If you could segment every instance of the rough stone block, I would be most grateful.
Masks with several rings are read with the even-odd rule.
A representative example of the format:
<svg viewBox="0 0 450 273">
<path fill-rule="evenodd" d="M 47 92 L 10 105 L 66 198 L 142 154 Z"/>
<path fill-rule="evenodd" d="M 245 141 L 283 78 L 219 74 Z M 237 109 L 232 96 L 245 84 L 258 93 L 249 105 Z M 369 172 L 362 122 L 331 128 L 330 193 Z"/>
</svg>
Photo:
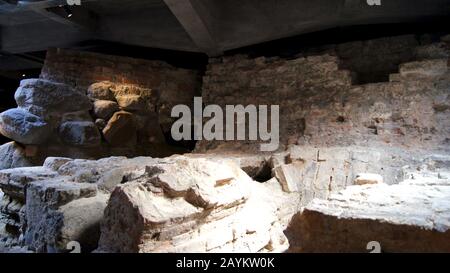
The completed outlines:
<svg viewBox="0 0 450 273">
<path fill-rule="evenodd" d="M 0 114 L 0 133 L 5 136 L 20 143 L 27 144 L 41 144 L 46 141 L 50 133 L 50 127 L 48 123 L 43 119 L 35 115 L 30 113 L 23 109 L 16 108 L 8 110 Z"/>
<path fill-rule="evenodd" d="M 81 146 L 96 146 L 100 145 L 101 140 L 101 136 L 99 131 L 97 127 L 93 122 L 87 121 L 74 121 L 72 122 L 64 122 L 59 128 L 59 135 L 63 142 L 70 145 Z"/>
</svg>

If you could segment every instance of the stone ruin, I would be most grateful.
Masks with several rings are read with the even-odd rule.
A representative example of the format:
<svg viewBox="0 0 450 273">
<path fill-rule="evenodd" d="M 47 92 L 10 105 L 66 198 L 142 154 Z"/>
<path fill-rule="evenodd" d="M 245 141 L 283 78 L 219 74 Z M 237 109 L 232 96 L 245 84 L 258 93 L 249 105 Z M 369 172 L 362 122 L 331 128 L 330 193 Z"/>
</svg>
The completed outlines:
<svg viewBox="0 0 450 273">
<path fill-rule="evenodd" d="M 0 134 L 14 141 L 0 146 L 0 252 L 68 252 L 70 242 L 78 242 L 83 252 L 366 252 L 368 243 L 376 240 L 384 252 L 450 252 L 450 58 L 450 37 L 445 35 L 438 41 L 420 41 L 410 36 L 400 36 L 371 41 L 332 45 L 319 52 L 304 52 L 292 59 L 238 56 L 211 59 L 201 85 L 202 98 L 206 104 L 281 104 L 280 123 L 281 149 L 272 153 L 259 153 L 257 143 L 242 141 L 198 141 L 192 153 L 186 147 L 173 145 L 167 136 L 172 120 L 168 109 L 179 103 L 188 103 L 195 94 L 197 73 L 133 60 L 89 53 L 55 50 L 50 51 L 40 78 L 23 80 L 15 95 L 17 106 L 0 114 Z M 347 54 L 353 50 L 363 52 L 374 43 L 383 51 L 396 56 L 397 68 L 386 82 L 358 84 L 358 77 L 367 80 L 367 63 L 375 65 L 395 59 L 378 60 Z M 145 82 L 138 74 L 135 81 L 127 82 L 121 76 L 134 65 L 148 67 L 161 73 Z M 179 77 L 189 83 L 188 94 L 179 92 L 183 89 Z"/>
</svg>

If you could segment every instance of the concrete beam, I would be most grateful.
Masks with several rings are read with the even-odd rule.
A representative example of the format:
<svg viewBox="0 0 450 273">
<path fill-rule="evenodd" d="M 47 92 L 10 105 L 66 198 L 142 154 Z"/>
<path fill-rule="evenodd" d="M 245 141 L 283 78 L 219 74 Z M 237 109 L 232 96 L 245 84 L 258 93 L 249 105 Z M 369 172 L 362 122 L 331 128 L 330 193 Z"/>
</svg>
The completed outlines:
<svg viewBox="0 0 450 273">
<path fill-rule="evenodd" d="M 30 7 L 33 11 L 44 16 L 49 19 L 56 22 L 78 29 L 82 31 L 95 32 L 98 27 L 98 20 L 96 15 L 89 11 L 78 7 L 70 7 L 72 14 L 73 15 L 69 18 L 63 9 L 59 7 L 42 8 L 38 7 Z"/>
<path fill-rule="evenodd" d="M 223 54 L 223 52 L 219 47 L 213 36 L 210 24 L 206 19 L 205 13 L 206 11 L 200 2 L 196 0 L 163 0 L 193 41 L 199 48 L 203 52 L 204 52 L 210 56 L 218 56 Z"/>
<path fill-rule="evenodd" d="M 12 54 L 16 54 L 20 53 L 46 50 L 50 47 L 65 47 L 70 46 L 84 40 L 94 37 L 85 32 L 79 31 L 78 29 L 70 28 L 63 24 L 55 23 L 52 19 L 37 23 L 32 23 L 14 26 L 3 26 L 1 30 L 1 50 Z"/>
</svg>

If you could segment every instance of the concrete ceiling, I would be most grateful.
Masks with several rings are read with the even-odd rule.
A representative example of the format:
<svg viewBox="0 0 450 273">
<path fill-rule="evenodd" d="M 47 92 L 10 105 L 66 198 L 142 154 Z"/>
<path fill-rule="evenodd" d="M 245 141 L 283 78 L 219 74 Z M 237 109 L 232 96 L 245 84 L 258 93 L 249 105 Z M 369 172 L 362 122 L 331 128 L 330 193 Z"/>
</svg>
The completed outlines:
<svg viewBox="0 0 450 273">
<path fill-rule="evenodd" d="M 276 39 L 342 26 L 365 24 L 395 23 L 416 21 L 424 18 L 450 16 L 450 0 L 381 0 L 381 5 L 369 6 L 366 0 L 186 0 L 81 0 L 81 6 L 70 6 L 73 16 L 68 19 L 61 5 L 66 5 L 68 0 L 30 0 L 26 1 L 0 0 L 0 50 L 4 56 L 20 54 L 45 50 L 50 47 L 71 47 L 86 41 L 99 40 L 137 46 L 205 53 L 211 56 L 220 55 L 225 51 Z M 14 62 L 21 66 L 24 62 L 37 64 L 39 61 L 27 59 L 21 62 Z M 6 58 L 0 60 L 5 67 Z"/>
</svg>

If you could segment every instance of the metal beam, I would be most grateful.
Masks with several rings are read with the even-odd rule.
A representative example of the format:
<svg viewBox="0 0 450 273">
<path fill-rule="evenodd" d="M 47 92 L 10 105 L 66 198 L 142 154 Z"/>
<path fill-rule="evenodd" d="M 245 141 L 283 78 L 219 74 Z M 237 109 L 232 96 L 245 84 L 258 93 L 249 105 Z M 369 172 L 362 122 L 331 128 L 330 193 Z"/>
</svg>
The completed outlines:
<svg viewBox="0 0 450 273">
<path fill-rule="evenodd" d="M 204 8 L 198 0 L 165 0 L 164 1 L 171 11 L 194 42 L 201 50 L 210 56 L 218 56 L 223 54 L 223 52 L 219 47 L 215 40 L 211 30 L 211 24 L 208 25 L 204 12 Z"/>
</svg>

